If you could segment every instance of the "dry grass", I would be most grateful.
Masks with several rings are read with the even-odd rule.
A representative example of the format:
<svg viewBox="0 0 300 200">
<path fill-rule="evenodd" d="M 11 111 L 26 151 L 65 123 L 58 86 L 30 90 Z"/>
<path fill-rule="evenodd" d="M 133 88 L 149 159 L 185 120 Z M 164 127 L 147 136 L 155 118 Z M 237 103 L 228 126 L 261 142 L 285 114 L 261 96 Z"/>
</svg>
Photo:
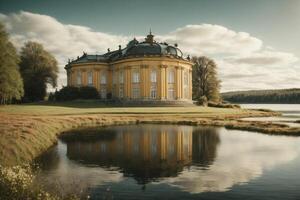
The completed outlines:
<svg viewBox="0 0 300 200">
<path fill-rule="evenodd" d="M 5 165 L 13 165 L 31 161 L 51 146 L 57 142 L 57 136 L 64 131 L 80 127 L 109 125 L 135 123 L 169 123 L 199 125 L 208 125 L 225 126 L 229 128 L 244 129 L 269 133 L 277 133 L 293 135 L 300 135 L 300 130 L 287 127 L 279 127 L 275 125 L 262 122 L 257 122 L 237 121 L 242 117 L 253 117 L 278 115 L 278 113 L 254 110 L 250 110 L 226 108 L 186 107 L 132 107 L 128 108 L 124 107 L 98 107 L 94 104 L 88 105 L 83 104 L 80 108 L 80 103 L 70 104 L 62 105 L 63 104 L 45 105 L 41 104 L 37 105 L 12 105 L 0 107 L 0 164 Z"/>
</svg>

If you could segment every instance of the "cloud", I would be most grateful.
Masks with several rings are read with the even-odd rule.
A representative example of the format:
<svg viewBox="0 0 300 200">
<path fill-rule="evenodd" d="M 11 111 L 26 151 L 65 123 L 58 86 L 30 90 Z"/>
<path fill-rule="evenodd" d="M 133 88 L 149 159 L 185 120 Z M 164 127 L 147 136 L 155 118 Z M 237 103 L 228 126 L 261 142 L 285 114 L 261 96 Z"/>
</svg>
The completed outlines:
<svg viewBox="0 0 300 200">
<path fill-rule="evenodd" d="M 262 41 L 256 38 L 251 36 L 247 33 L 243 32 L 237 32 L 230 30 L 225 27 L 219 25 L 203 24 L 201 25 L 188 25 L 184 27 L 176 29 L 176 30 L 165 36 L 161 36 L 162 39 L 167 41 L 171 43 L 178 43 L 182 49 L 186 52 L 188 52 L 192 55 L 207 54 L 241 54 L 250 53 L 259 50 L 262 46 Z"/>
<path fill-rule="evenodd" d="M 213 192 L 222 192 L 227 191 L 235 185 L 245 184 L 252 180 L 260 177 L 264 171 L 269 170 L 281 164 L 287 163 L 296 158 L 299 154 L 299 149 L 296 142 L 293 138 L 284 137 L 270 137 L 262 134 L 258 134 L 254 137 L 250 134 L 241 134 L 240 131 L 234 131 L 230 130 L 230 135 L 226 129 L 220 129 L 221 144 L 218 148 L 217 157 L 213 164 L 202 170 L 197 166 L 193 166 L 181 172 L 178 176 L 174 177 L 165 178 L 156 184 L 164 183 L 179 188 L 184 191 L 192 193 Z M 275 157 L 271 155 L 276 155 Z"/>
<path fill-rule="evenodd" d="M 198 25 L 188 25 L 179 28 L 166 34 L 154 36 L 157 41 L 165 41 L 171 44 L 178 43 L 180 48 L 185 55 L 193 55 L 197 56 L 204 55 L 208 56 L 216 60 L 220 77 L 222 81 L 222 91 L 253 89 L 266 89 L 296 87 L 300 87 L 300 64 L 297 57 L 291 53 L 279 51 L 270 46 L 264 45 L 263 41 L 245 32 L 237 32 L 220 25 L 204 24 Z M 75 58 L 81 55 L 83 51 L 90 53 L 105 53 L 108 48 L 117 49 L 120 44 L 123 46 L 133 37 L 128 36 L 111 34 L 93 30 L 88 27 L 61 23 L 54 18 L 50 16 L 21 11 L 22 12 L 5 15 L 0 13 L 0 21 L 4 23 L 15 46 L 20 50 L 24 43 L 29 40 L 38 42 L 44 45 L 45 49 L 52 53 L 58 61 L 60 70 L 58 85 L 66 85 L 66 73 L 63 68 L 69 58 Z M 142 41 L 145 36 L 137 36 Z"/>
<path fill-rule="evenodd" d="M 298 58 L 294 55 L 290 53 L 274 51 L 265 50 L 260 52 L 253 53 L 249 55 L 226 59 L 230 62 L 237 64 L 241 64 L 256 65 L 260 66 L 277 65 L 288 65 L 294 63 L 298 61 Z"/>
</svg>

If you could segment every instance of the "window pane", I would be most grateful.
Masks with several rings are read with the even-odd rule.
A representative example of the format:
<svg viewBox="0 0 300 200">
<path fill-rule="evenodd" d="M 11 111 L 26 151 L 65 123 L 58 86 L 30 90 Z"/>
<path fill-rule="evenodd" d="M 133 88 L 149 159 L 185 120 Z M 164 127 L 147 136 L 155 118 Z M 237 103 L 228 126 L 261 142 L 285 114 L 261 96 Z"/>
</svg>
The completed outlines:
<svg viewBox="0 0 300 200">
<path fill-rule="evenodd" d="M 150 98 L 155 99 L 156 99 L 157 93 L 156 85 L 152 85 L 150 91 Z"/>
<path fill-rule="evenodd" d="M 119 83 L 123 84 L 124 82 L 124 75 L 123 71 L 120 71 L 119 74 Z"/>
<path fill-rule="evenodd" d="M 93 85 L 93 75 L 92 71 L 89 71 L 88 74 L 88 85 Z"/>
<path fill-rule="evenodd" d="M 151 81 L 152 83 L 156 83 L 157 81 L 157 74 L 155 70 L 151 71 Z"/>
<path fill-rule="evenodd" d="M 77 74 L 77 84 L 80 85 L 81 85 L 81 71 L 78 71 Z"/>
<path fill-rule="evenodd" d="M 174 83 L 175 81 L 174 82 L 175 78 L 175 75 L 174 70 L 169 70 L 168 75 L 168 83 Z"/>
<path fill-rule="evenodd" d="M 100 82 L 102 84 L 106 84 L 106 74 L 105 73 L 101 73 Z"/>
<path fill-rule="evenodd" d="M 140 72 L 136 71 L 134 73 L 133 71 L 132 82 L 135 83 L 139 83 L 139 78 L 140 80 L 139 73 Z"/>
</svg>

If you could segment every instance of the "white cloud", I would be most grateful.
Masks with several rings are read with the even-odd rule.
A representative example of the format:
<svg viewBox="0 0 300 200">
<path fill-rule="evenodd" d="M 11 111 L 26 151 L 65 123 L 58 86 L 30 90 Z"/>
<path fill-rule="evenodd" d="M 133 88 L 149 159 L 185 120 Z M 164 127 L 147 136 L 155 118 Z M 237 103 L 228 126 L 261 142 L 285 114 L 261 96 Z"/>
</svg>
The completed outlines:
<svg viewBox="0 0 300 200">
<path fill-rule="evenodd" d="M 230 135 L 226 129 L 220 129 L 221 144 L 218 148 L 217 157 L 215 161 L 207 168 L 200 170 L 198 166 L 193 166 L 181 172 L 178 176 L 174 177 L 164 178 L 160 183 L 165 183 L 179 188 L 184 191 L 192 193 L 213 192 L 221 192 L 230 190 L 233 186 L 243 184 L 261 176 L 263 172 L 271 169 L 281 164 L 287 163 L 296 158 L 299 154 L 299 149 L 297 145 L 297 141 L 293 138 L 285 137 L 271 137 L 259 133 L 255 138 L 250 134 L 241 134 L 240 131 L 234 131 L 230 130 Z M 263 149 L 263 152 L 258 150 Z"/>
<path fill-rule="evenodd" d="M 200 25 L 188 25 L 184 27 L 178 29 L 165 36 L 161 36 L 162 39 L 167 41 L 171 43 L 178 43 L 184 52 L 188 52 L 192 55 L 207 54 L 239 54 L 250 53 L 259 50 L 262 46 L 262 41 L 256 38 L 251 36 L 247 33 L 243 32 L 237 32 L 230 30 L 225 27 L 219 25 L 204 24 Z"/>
<path fill-rule="evenodd" d="M 264 45 L 262 41 L 248 33 L 235 31 L 219 25 L 205 24 L 199 25 L 189 25 L 179 28 L 164 35 L 159 35 L 154 38 L 158 41 L 166 41 L 171 44 L 178 43 L 181 50 L 187 55 L 205 55 L 214 58 L 218 65 L 220 77 L 222 81 L 222 91 L 250 89 L 266 89 L 277 88 L 300 87 L 300 65 L 296 56 L 288 52 L 277 51 L 272 47 Z M 50 16 L 21 11 L 22 12 L 5 15 L 0 13 L 0 21 L 4 22 L 11 37 L 11 40 L 19 50 L 25 42 L 30 40 L 42 43 L 46 49 L 56 57 L 59 63 L 60 70 L 59 81 L 59 85 L 66 84 L 66 74 L 63 68 L 66 63 L 68 58 L 74 58 L 81 55 L 83 51 L 90 53 L 103 53 L 107 51 L 107 48 L 116 49 L 120 43 L 123 46 L 132 38 L 128 36 L 116 35 L 95 31 L 87 27 L 62 23 Z M 146 36 L 136 36 L 141 40 Z"/>
</svg>

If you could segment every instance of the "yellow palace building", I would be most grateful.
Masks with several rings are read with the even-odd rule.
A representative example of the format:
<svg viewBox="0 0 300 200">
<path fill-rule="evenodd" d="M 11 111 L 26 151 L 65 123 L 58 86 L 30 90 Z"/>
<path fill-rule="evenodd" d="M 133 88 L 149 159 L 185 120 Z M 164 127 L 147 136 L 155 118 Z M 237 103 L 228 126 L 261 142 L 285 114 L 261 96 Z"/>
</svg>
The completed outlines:
<svg viewBox="0 0 300 200">
<path fill-rule="evenodd" d="M 98 90 L 102 99 L 117 99 L 123 101 L 134 101 L 175 102 L 192 102 L 192 63 L 188 57 L 184 59 L 183 54 L 176 44 L 173 46 L 166 43 L 159 43 L 154 40 L 154 36 L 150 32 L 142 43 L 134 39 L 129 42 L 124 49 L 119 44 L 119 49 L 114 51 L 109 51 L 102 55 L 90 55 L 85 53 L 80 57 L 70 62 L 65 67 L 67 74 L 67 82 L 68 86 L 93 86 Z"/>
</svg>

